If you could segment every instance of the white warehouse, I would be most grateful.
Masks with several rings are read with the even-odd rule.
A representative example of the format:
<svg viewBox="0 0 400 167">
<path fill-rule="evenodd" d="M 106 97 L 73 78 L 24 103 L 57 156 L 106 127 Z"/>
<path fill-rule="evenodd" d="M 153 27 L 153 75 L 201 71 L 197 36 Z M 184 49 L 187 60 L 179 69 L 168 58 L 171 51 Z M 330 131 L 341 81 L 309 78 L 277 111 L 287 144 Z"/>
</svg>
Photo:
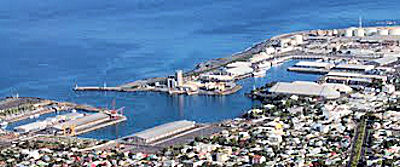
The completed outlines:
<svg viewBox="0 0 400 167">
<path fill-rule="evenodd" d="M 193 121 L 181 120 L 182 121 L 177 121 L 164 124 L 148 129 L 138 133 L 133 134 L 133 140 L 138 143 L 148 144 L 166 137 L 174 135 L 193 128 L 195 127 L 195 122 Z"/>
</svg>

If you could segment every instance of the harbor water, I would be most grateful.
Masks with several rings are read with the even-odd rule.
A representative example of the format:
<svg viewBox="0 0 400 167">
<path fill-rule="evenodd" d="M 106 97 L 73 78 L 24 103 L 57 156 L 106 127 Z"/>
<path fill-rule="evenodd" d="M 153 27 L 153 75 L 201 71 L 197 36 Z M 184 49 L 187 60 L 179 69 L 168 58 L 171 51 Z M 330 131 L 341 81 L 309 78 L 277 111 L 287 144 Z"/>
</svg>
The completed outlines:
<svg viewBox="0 0 400 167">
<path fill-rule="evenodd" d="M 399 1 L 391 0 L 385 1 L 357 0 L 353 1 L 335 0 L 308 0 L 304 1 L 296 0 L 280 1 L 276 0 L 264 1 L 224 0 L 220 1 L 208 0 L 183 0 L 169 1 L 161 0 L 109 1 L 89 0 L 85 1 L 73 0 L 63 2 L 57 1 L 38 1 L 6 0 L 0 2 L 0 38 L 3 42 L 0 46 L 0 97 L 16 95 L 31 96 L 87 104 L 95 106 L 112 108 L 112 100 L 116 99 L 116 108 L 125 107 L 124 113 L 129 119 L 118 125 L 118 135 L 125 136 L 167 122 L 184 119 L 200 122 L 213 122 L 236 117 L 240 115 L 253 105 L 252 101 L 243 95 L 252 88 L 273 81 L 316 80 L 319 75 L 301 74 L 287 72 L 285 68 L 296 62 L 292 61 L 270 69 L 264 78 L 251 78 L 238 82 L 245 87 L 237 93 L 227 96 L 171 96 L 160 93 L 140 92 L 136 93 L 90 92 L 75 93 L 71 90 L 76 83 L 83 86 L 117 85 L 140 79 L 171 74 L 177 69 L 190 70 L 198 63 L 209 59 L 228 56 L 233 53 L 246 49 L 255 43 L 275 35 L 299 30 L 341 28 L 358 25 L 359 15 L 363 18 L 365 25 L 374 25 L 386 23 L 397 23 L 400 12 L 397 8 Z M 82 135 L 84 137 L 115 139 L 117 127 L 111 126 Z"/>
</svg>

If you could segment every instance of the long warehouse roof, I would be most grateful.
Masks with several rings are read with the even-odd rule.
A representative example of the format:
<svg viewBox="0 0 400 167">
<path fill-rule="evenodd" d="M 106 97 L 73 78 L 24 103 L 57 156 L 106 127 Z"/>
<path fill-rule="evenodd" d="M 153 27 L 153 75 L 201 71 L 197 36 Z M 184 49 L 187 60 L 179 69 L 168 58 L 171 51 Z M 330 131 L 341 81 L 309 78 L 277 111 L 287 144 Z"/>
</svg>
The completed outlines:
<svg viewBox="0 0 400 167">
<path fill-rule="evenodd" d="M 323 86 L 313 82 L 294 82 L 290 83 L 286 82 L 279 82 L 272 86 L 269 90 L 269 92 L 274 93 L 291 94 L 295 95 L 314 96 L 318 96 L 323 97 L 329 99 L 339 98 L 341 93 L 327 86 Z"/>
<path fill-rule="evenodd" d="M 176 131 L 180 129 L 196 125 L 194 121 L 180 120 L 182 121 L 177 121 L 168 123 L 161 125 L 145 130 L 141 132 L 136 133 L 132 136 L 138 137 L 144 139 L 150 139 L 163 135 L 163 134 Z"/>
<path fill-rule="evenodd" d="M 90 114 L 86 116 L 73 120 L 68 121 L 54 126 L 54 128 L 59 129 L 63 129 L 63 127 L 68 127 L 73 125 L 76 126 L 80 126 L 85 124 L 88 123 L 99 120 L 109 118 L 109 115 L 102 113 L 97 113 L 93 114 Z"/>
<path fill-rule="evenodd" d="M 302 66 L 317 67 L 323 67 L 325 68 L 333 66 L 333 64 L 324 62 L 320 62 L 304 61 L 300 61 L 302 62 L 298 62 L 295 66 Z"/>
<path fill-rule="evenodd" d="M 340 69 L 350 69 L 365 70 L 370 70 L 374 68 L 374 66 L 372 65 L 355 64 L 338 64 L 340 65 L 336 65 L 335 68 Z"/>
<path fill-rule="evenodd" d="M 367 78 L 380 79 L 385 81 L 387 80 L 387 76 L 381 75 L 375 75 L 363 74 L 347 72 L 336 72 L 332 71 L 327 74 L 327 76 L 333 76 L 348 77 L 363 78 Z"/>
<path fill-rule="evenodd" d="M 376 59 L 372 61 L 381 65 L 384 65 L 392 63 L 397 61 L 398 59 L 397 57 L 393 56 L 386 56 L 378 59 Z"/>
</svg>

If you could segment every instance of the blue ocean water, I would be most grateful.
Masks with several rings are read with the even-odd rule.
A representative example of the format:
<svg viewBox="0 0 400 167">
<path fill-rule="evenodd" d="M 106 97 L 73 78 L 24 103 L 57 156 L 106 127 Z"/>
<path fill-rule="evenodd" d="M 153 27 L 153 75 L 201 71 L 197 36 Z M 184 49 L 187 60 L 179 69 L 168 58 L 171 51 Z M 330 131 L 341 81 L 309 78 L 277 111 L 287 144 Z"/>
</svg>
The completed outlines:
<svg viewBox="0 0 400 167">
<path fill-rule="evenodd" d="M 226 56 L 245 49 L 257 42 L 272 36 L 287 32 L 311 29 L 339 28 L 357 25 L 360 16 L 368 23 L 385 20 L 397 20 L 400 13 L 397 7 L 400 3 L 394 0 L 381 1 L 361 0 L 348 1 L 340 0 L 288 0 L 284 1 L 272 0 L 221 0 L 217 1 L 211 0 L 119 0 L 111 1 L 99 0 L 39 1 L 5 0 L 0 2 L 0 96 L 10 96 L 18 92 L 22 96 L 35 96 L 65 101 L 70 101 L 104 107 L 109 106 L 115 98 L 117 107 L 126 106 L 125 113 L 130 120 L 119 125 L 119 135 L 124 136 L 147 128 L 174 120 L 187 119 L 202 122 L 209 122 L 232 118 L 241 114 L 254 103 L 242 95 L 255 85 L 260 85 L 273 80 L 315 80 L 318 76 L 297 74 L 286 72 L 283 68 L 293 62 L 270 70 L 268 76 L 262 79 L 248 79 L 240 82 L 246 85 L 243 90 L 233 95 L 221 97 L 199 96 L 170 96 L 165 94 L 153 93 L 75 93 L 71 90 L 74 84 L 85 85 L 115 85 L 143 78 L 172 74 L 176 69 L 189 70 L 197 63 L 214 58 Z M 115 127 L 109 127 L 83 135 L 84 137 L 115 138 Z"/>
</svg>

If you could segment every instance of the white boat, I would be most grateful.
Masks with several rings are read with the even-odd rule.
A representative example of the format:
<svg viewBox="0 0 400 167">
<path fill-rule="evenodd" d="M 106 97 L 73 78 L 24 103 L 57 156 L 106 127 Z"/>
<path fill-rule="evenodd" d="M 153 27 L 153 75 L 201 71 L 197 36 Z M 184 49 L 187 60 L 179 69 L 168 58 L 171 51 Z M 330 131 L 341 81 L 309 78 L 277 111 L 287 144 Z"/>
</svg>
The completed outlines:
<svg viewBox="0 0 400 167">
<path fill-rule="evenodd" d="M 40 116 L 40 114 L 36 114 L 35 113 L 34 118 L 39 118 Z"/>
<path fill-rule="evenodd" d="M 72 113 L 76 113 L 78 111 L 76 109 L 72 109 Z"/>
<path fill-rule="evenodd" d="M 34 115 L 30 115 L 29 117 L 30 119 L 34 119 Z"/>
</svg>

